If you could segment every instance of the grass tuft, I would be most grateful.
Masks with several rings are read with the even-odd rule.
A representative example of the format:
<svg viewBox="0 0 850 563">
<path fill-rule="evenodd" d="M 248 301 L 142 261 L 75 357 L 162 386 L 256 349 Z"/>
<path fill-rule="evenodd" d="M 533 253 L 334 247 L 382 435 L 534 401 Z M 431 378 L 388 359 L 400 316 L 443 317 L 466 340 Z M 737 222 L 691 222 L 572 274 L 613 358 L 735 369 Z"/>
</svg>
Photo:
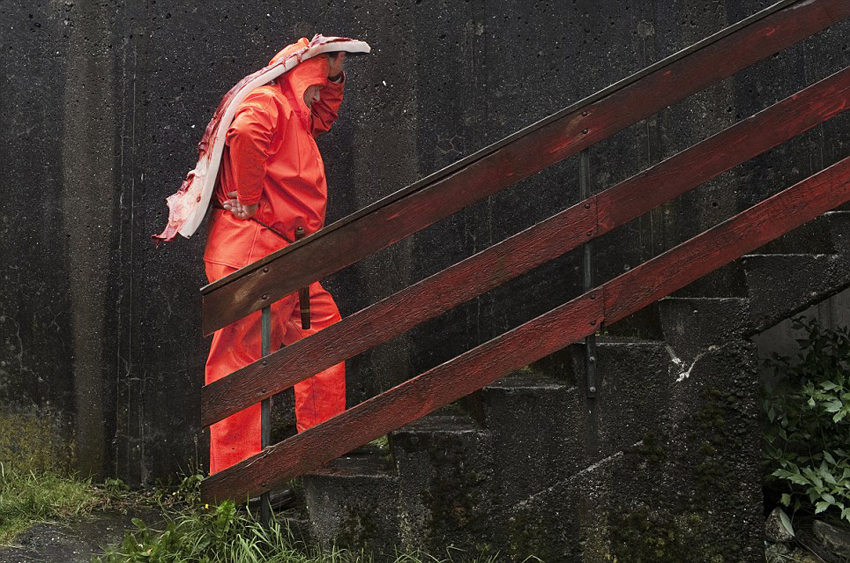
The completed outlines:
<svg viewBox="0 0 850 563">
<path fill-rule="evenodd" d="M 106 550 L 99 563 L 197 563 L 373 563 L 373 555 L 362 550 L 349 550 L 336 547 L 325 549 L 305 544 L 296 538 L 286 525 L 274 520 L 266 528 L 248 513 L 238 511 L 231 500 L 216 506 L 201 504 L 199 495 L 200 475 L 193 475 L 185 479 L 177 489 L 159 498 L 170 503 L 159 502 L 164 518 L 163 526 L 152 528 L 139 519 L 133 520 L 136 530 L 126 533 L 122 545 Z M 494 563 L 499 559 L 497 554 L 485 557 L 471 558 L 462 551 L 447 552 L 447 557 L 441 558 L 424 553 L 400 553 L 395 557 L 396 563 L 451 563 L 455 561 L 465 561 L 471 563 Z"/>
<path fill-rule="evenodd" d="M 238 513 L 233 503 L 228 501 L 208 510 L 185 508 L 179 512 L 167 516 L 164 528 L 154 530 L 138 519 L 134 520 L 136 530 L 126 534 L 123 542 L 120 546 L 108 550 L 100 559 L 101 563 L 145 562 L 150 563 L 255 563 L 348 563 L 372 561 L 341 550 L 333 550 L 328 553 L 308 553 L 305 546 L 294 539 L 288 528 L 273 520 L 268 529 L 249 516 Z"/>
<path fill-rule="evenodd" d="M 57 520 L 88 514 L 93 510 L 108 504 L 109 493 L 97 488 L 88 480 L 82 480 L 66 477 L 51 471 L 18 471 L 0 461 L 0 544 L 8 544 L 18 534 L 38 522 Z"/>
</svg>

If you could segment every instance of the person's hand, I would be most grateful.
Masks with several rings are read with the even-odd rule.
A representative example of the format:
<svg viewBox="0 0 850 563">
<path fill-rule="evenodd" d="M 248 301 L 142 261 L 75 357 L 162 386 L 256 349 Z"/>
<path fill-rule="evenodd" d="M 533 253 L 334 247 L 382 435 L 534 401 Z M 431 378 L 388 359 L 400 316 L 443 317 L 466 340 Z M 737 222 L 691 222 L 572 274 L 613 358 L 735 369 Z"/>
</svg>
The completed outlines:
<svg viewBox="0 0 850 563">
<path fill-rule="evenodd" d="M 226 194 L 230 199 L 225 200 L 222 204 L 225 210 L 230 212 L 235 217 L 242 220 L 246 220 L 252 217 L 257 212 L 258 204 L 244 206 L 237 199 L 238 191 L 233 191 Z"/>
<path fill-rule="evenodd" d="M 345 51 L 342 51 L 327 55 L 330 64 L 329 68 L 328 77 L 331 80 L 337 82 L 343 71 L 343 66 L 345 61 L 346 55 Z"/>
</svg>

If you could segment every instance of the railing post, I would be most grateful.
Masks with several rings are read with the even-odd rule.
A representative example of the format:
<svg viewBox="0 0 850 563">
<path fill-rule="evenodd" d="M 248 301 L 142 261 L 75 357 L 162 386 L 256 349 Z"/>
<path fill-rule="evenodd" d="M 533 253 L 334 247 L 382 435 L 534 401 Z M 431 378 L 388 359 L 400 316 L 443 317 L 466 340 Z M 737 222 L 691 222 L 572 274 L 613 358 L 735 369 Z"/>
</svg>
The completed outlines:
<svg viewBox="0 0 850 563">
<path fill-rule="evenodd" d="M 261 450 L 271 445 L 271 398 L 267 398 L 261 402 Z M 261 318 L 261 356 L 264 357 L 270 354 L 271 342 L 271 313 L 270 306 L 267 306 L 262 309 Z M 271 519 L 271 514 L 270 493 L 266 492 L 261 495 L 260 504 L 260 521 L 263 526 L 268 526 Z"/>
<path fill-rule="evenodd" d="M 299 305 L 301 317 L 301 321 L 302 329 L 306 330 L 311 328 L 310 303 L 309 285 L 298 289 L 299 299 Z M 305 237 L 305 231 L 303 227 L 300 226 L 295 229 L 295 240 L 298 241 Z"/>
<path fill-rule="evenodd" d="M 591 334 L 585 338 L 585 368 L 587 384 L 586 390 L 588 398 L 595 398 L 596 392 L 596 348 L 595 335 Z M 585 200 L 591 197 L 589 183 L 589 149 L 585 149 L 580 152 L 579 173 L 580 200 Z M 588 242 L 583 245 L 583 291 L 586 292 L 593 288 L 592 271 L 592 244 Z"/>
</svg>

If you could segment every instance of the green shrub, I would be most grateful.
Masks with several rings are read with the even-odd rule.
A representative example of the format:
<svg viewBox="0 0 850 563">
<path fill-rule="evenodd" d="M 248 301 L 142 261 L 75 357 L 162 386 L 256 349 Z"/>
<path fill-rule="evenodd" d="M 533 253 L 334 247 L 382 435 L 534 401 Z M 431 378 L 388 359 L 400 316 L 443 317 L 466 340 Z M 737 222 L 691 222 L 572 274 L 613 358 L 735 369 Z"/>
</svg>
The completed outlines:
<svg viewBox="0 0 850 563">
<path fill-rule="evenodd" d="M 805 337 L 798 339 L 800 350 L 796 363 L 789 358 L 776 355 L 769 362 L 777 377 L 776 385 L 767 387 L 763 407 L 768 423 L 764 453 L 766 485 L 777 489 L 781 495 L 781 504 L 794 510 L 810 509 L 817 514 L 827 511 L 850 522 L 850 404 L 850 332 L 846 327 L 833 330 L 826 329 L 813 319 L 795 318 L 792 327 L 805 330 Z"/>
</svg>

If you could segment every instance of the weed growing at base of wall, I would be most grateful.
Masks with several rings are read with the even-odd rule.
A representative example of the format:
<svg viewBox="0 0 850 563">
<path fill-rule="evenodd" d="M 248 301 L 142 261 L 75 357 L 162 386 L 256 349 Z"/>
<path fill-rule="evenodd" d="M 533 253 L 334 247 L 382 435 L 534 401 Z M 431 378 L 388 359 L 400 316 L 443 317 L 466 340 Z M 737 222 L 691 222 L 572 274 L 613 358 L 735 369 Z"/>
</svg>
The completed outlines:
<svg viewBox="0 0 850 563">
<path fill-rule="evenodd" d="M 108 505 L 113 494 L 110 490 L 96 487 L 88 480 L 83 481 L 49 471 L 24 471 L 0 462 L 0 545 L 10 543 L 16 535 L 27 529 L 36 522 L 65 519 L 69 517 L 89 514 L 94 510 Z"/>
<path fill-rule="evenodd" d="M 160 490 L 156 499 L 164 519 L 162 526 L 151 528 L 139 519 L 133 519 L 136 530 L 126 533 L 120 546 L 108 548 L 99 563 L 231 563 L 373 563 L 373 556 L 365 551 L 333 548 L 323 550 L 297 539 L 285 524 L 273 519 L 267 528 L 249 514 L 238 510 L 232 501 L 226 501 L 217 506 L 201 503 L 199 492 L 202 475 L 190 475 L 171 493 Z M 458 551 L 456 556 L 451 551 L 445 559 L 422 553 L 398 553 L 394 563 L 452 563 L 457 560 L 472 563 L 496 563 L 499 555 L 471 558 Z M 540 560 L 526 558 L 527 562 Z"/>
<path fill-rule="evenodd" d="M 796 329 L 803 329 L 806 335 L 798 340 L 800 351 L 797 361 L 776 354 L 769 362 L 777 377 L 776 384 L 766 389 L 763 408 L 768 423 L 765 433 L 764 462 L 766 487 L 778 491 L 781 505 L 800 511 L 831 514 L 850 523 L 850 445 L 847 440 L 850 435 L 850 331 L 847 327 L 831 330 L 824 328 L 815 319 L 795 318 L 792 325 Z"/>
</svg>

